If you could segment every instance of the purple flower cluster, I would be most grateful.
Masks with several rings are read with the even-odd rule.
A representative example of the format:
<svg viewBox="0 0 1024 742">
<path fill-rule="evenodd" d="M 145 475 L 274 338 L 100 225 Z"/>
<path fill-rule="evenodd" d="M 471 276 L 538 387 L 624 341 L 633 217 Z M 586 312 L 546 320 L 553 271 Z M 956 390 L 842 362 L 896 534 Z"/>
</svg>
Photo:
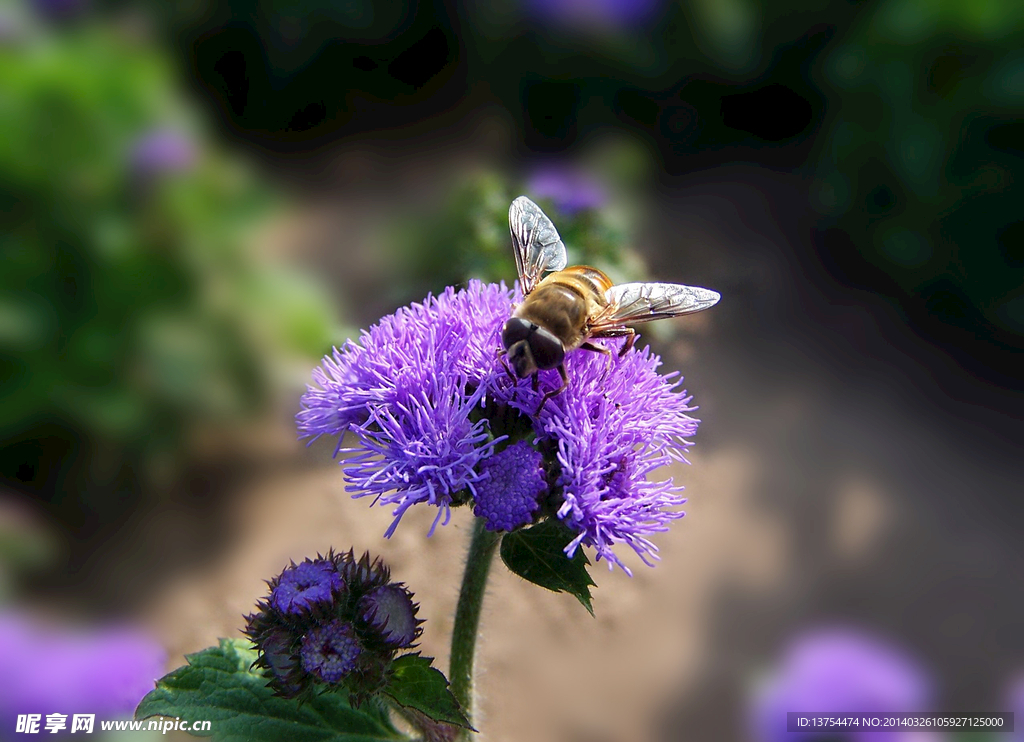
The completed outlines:
<svg viewBox="0 0 1024 742">
<path fill-rule="evenodd" d="M 755 739 L 759 742 L 783 742 L 806 738 L 806 734 L 787 732 L 787 711 L 867 712 L 908 712 L 931 708 L 932 682 L 926 673 L 900 649 L 863 632 L 849 629 L 828 629 L 804 634 L 790 646 L 776 672 L 755 700 L 752 717 Z M 850 734 L 852 741 L 895 742 L 913 737 L 913 733 L 871 731 Z"/>
<path fill-rule="evenodd" d="M 505 287 L 475 285 L 466 291 L 447 290 L 444 294 L 398 310 L 326 359 L 313 373 L 314 383 L 302 397 L 303 410 L 298 414 L 299 429 L 304 436 L 338 435 L 340 452 L 355 453 L 347 464 L 348 489 L 355 497 L 372 496 L 383 505 L 394 505 L 395 520 L 385 535 L 390 536 L 408 507 L 423 501 L 440 507 L 434 526 L 443 517 L 447 524 L 450 504 L 464 491 L 474 492 L 480 476 L 475 467 L 491 453 L 496 442 L 490 439 L 487 423 L 470 415 L 482 403 L 497 360 L 498 327 L 508 315 L 510 303 Z M 359 445 L 341 450 L 341 435 L 347 430 L 355 434 Z"/>
<path fill-rule="evenodd" d="M 447 522 L 451 506 L 470 502 L 492 530 L 510 530 L 546 516 L 557 517 L 577 534 L 565 551 L 571 557 L 580 545 L 593 547 L 598 557 L 629 571 L 612 549 L 626 543 L 648 564 L 658 557 L 650 537 L 684 514 L 676 509 L 685 501 L 673 481 L 653 482 L 647 478 L 654 469 L 682 458 L 698 425 L 679 379 L 658 374 L 659 359 L 647 350 L 631 350 L 620 358 L 575 350 L 566 357 L 569 386 L 535 413 L 546 391 L 561 385 L 556 371 L 541 371 L 539 388 L 509 375 L 499 357 L 501 328 L 513 311 L 513 293 L 502 286 L 471 281 L 464 290 L 447 289 L 443 294 L 398 310 L 323 361 L 303 398 L 297 424 L 303 437 L 339 436 L 339 451 L 355 454 L 345 461 L 349 491 L 394 507 L 395 520 L 385 535 L 390 536 L 406 509 L 422 501 L 439 507 L 434 523 Z M 354 433 L 358 444 L 346 450 L 340 447 L 344 432 Z M 509 438 L 519 437 L 502 450 L 495 448 Z M 553 511 L 544 510 L 547 502 L 556 502 Z"/>
<path fill-rule="evenodd" d="M 480 463 L 480 469 L 485 478 L 476 488 L 474 514 L 485 519 L 487 529 L 494 531 L 510 531 L 531 522 L 540 505 L 539 498 L 549 489 L 543 474 L 543 456 L 524 441 L 520 441 Z"/>
<path fill-rule="evenodd" d="M 305 697 L 318 691 L 318 684 L 345 684 L 356 703 L 374 693 L 384 681 L 396 650 L 412 647 L 422 631 L 412 595 L 402 584 L 390 582 L 389 570 L 378 561 L 371 561 L 368 554 L 357 560 L 350 551 L 293 564 L 269 582 L 270 594 L 248 618 L 245 632 L 259 650 L 258 664 L 266 671 L 269 683 L 278 695 L 290 698 Z"/>
<path fill-rule="evenodd" d="M 648 566 L 658 550 L 648 536 L 667 530 L 668 523 L 685 515 L 676 508 L 686 502 L 672 479 L 654 483 L 647 478 L 651 472 L 675 461 L 686 462 L 683 453 L 697 429 L 698 421 L 687 414 L 694 410 L 686 393 L 675 391 L 681 381 L 676 374 L 658 375 L 660 360 L 646 348 L 613 358 L 610 371 L 605 356 L 581 351 L 567 356 L 568 389 L 545 404 L 534 422 L 540 436 L 557 442 L 557 460 L 561 470 L 556 482 L 563 499 L 556 515 L 578 534 L 566 550 L 571 557 L 581 543 L 595 548 L 597 560 L 605 559 L 629 572 L 611 548 L 622 542 L 631 547 Z M 496 396 L 526 414 L 535 409 L 540 398 L 522 381 L 510 390 L 506 387 L 496 390 Z"/>
</svg>

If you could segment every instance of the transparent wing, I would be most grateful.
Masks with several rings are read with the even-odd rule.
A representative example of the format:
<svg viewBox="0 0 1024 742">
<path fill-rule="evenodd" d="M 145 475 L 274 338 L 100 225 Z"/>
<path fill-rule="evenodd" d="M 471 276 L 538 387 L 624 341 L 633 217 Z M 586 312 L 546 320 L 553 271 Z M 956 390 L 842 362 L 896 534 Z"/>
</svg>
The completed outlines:
<svg viewBox="0 0 1024 742">
<path fill-rule="evenodd" d="M 509 212 L 509 220 L 518 274 L 524 295 L 531 293 L 543 272 L 562 270 L 566 266 L 567 260 L 566 250 L 553 224 L 538 206 L 525 196 L 520 196 L 512 202 Z"/>
<path fill-rule="evenodd" d="M 591 327 L 596 330 L 687 314 L 707 309 L 719 301 L 720 294 L 710 289 L 669 283 L 646 283 L 638 282 L 612 286 L 606 293 L 609 304 L 609 308 L 592 322 Z"/>
</svg>

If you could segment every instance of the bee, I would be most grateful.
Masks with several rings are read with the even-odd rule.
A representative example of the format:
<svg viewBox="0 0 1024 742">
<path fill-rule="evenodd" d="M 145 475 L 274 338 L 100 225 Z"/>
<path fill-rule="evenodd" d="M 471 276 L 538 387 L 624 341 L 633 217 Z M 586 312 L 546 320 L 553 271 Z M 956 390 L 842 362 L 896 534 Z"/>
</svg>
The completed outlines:
<svg viewBox="0 0 1024 742">
<path fill-rule="evenodd" d="M 539 370 L 558 368 L 562 386 L 545 394 L 538 409 L 569 386 L 564 362 L 565 354 L 579 348 L 606 355 L 610 364 L 613 351 L 590 341 L 600 338 L 626 337 L 618 355 L 623 356 L 634 344 L 635 332 L 628 324 L 678 316 L 707 309 L 719 301 L 721 294 L 708 289 L 677 284 L 638 282 L 615 285 L 604 272 L 589 266 L 567 267 L 566 249 L 551 221 L 538 206 L 523 195 L 512 201 L 509 212 L 510 229 L 519 280 L 524 298 L 502 328 L 502 345 L 517 378 L 533 376 L 535 389 Z"/>
</svg>

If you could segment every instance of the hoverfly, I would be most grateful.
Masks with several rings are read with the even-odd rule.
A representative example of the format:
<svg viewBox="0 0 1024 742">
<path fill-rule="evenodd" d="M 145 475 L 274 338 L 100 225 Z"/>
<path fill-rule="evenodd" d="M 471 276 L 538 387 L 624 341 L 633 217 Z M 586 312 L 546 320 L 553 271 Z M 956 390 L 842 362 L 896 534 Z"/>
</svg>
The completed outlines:
<svg viewBox="0 0 1024 742">
<path fill-rule="evenodd" d="M 503 326 L 502 344 L 516 375 L 521 379 L 533 375 L 536 389 L 538 371 L 557 368 L 562 379 L 562 386 L 545 394 L 538 409 L 569 386 L 563 360 L 566 353 L 579 348 L 607 355 L 610 364 L 612 351 L 590 341 L 599 338 L 625 337 L 626 341 L 618 353 L 621 358 L 635 342 L 635 332 L 628 324 L 678 316 L 707 309 L 719 301 L 720 294 L 708 289 L 677 284 L 638 282 L 615 285 L 601 270 L 588 266 L 567 267 L 566 249 L 553 224 L 538 206 L 524 195 L 512 201 L 509 212 L 510 229 L 519 279 L 524 298 Z"/>
</svg>

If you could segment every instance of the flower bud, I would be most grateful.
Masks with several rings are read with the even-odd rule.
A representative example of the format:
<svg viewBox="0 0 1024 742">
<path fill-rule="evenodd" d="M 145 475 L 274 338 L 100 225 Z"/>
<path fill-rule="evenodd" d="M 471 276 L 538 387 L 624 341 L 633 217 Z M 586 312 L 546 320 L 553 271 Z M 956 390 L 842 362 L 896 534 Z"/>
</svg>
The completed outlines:
<svg viewBox="0 0 1024 742">
<path fill-rule="evenodd" d="M 354 670 L 362 650 L 351 624 L 336 619 L 328 624 L 314 628 L 303 639 L 300 655 L 303 669 L 327 683 L 336 683 Z"/>
<path fill-rule="evenodd" d="M 409 591 L 403 587 L 389 584 L 377 588 L 363 596 L 360 600 L 358 606 L 360 616 L 367 625 L 380 639 L 384 645 L 395 649 L 411 647 L 420 632 L 416 618 L 416 606 Z"/>
<path fill-rule="evenodd" d="M 314 561 L 306 560 L 300 564 L 289 567 L 279 576 L 272 587 L 271 602 L 278 611 L 285 614 L 297 614 L 305 611 L 318 604 L 328 604 L 332 602 L 334 591 L 343 588 L 344 584 L 333 560 L 319 558 Z"/>
<path fill-rule="evenodd" d="M 398 650 L 412 647 L 420 634 L 422 621 L 416 618 L 417 606 L 411 593 L 400 583 L 391 582 L 388 568 L 365 554 L 357 560 L 351 550 L 341 554 L 331 553 L 288 566 L 281 574 L 268 582 L 270 594 L 257 605 L 257 612 L 247 617 L 246 635 L 254 642 L 259 653 L 257 665 L 264 669 L 270 686 L 277 695 L 289 698 L 308 697 L 327 687 L 345 686 L 354 704 L 360 703 L 387 684 L 392 662 Z"/>
<path fill-rule="evenodd" d="M 487 529 L 493 531 L 510 531 L 533 522 L 535 512 L 540 508 L 540 499 L 548 489 L 543 473 L 543 455 L 527 443 L 520 440 L 482 462 L 479 466 L 483 479 L 476 487 L 474 514 L 485 519 Z"/>
</svg>

